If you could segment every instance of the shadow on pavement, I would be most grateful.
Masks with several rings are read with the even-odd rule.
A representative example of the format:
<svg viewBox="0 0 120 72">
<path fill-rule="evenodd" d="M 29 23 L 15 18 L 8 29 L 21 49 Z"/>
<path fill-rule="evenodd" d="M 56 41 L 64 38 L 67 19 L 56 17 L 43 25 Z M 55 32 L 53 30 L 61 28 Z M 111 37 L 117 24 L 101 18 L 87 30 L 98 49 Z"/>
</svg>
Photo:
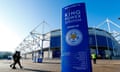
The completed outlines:
<svg viewBox="0 0 120 72">
<path fill-rule="evenodd" d="M 43 64 L 61 64 L 61 63 L 49 62 L 43 62 Z"/>
<path fill-rule="evenodd" d="M 50 71 L 40 70 L 27 68 L 24 68 L 24 70 L 37 72 L 52 72 Z"/>
</svg>

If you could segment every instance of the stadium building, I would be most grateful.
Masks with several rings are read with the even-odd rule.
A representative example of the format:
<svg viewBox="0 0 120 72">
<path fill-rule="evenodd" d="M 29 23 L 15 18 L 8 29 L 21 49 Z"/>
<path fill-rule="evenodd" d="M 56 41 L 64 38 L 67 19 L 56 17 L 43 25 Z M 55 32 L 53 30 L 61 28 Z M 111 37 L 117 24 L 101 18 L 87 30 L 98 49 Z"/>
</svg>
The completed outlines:
<svg viewBox="0 0 120 72">
<path fill-rule="evenodd" d="M 42 33 L 44 34 L 30 32 L 31 36 L 29 36 L 23 40 L 23 41 L 16 49 L 21 51 L 23 56 L 26 58 L 36 59 L 37 58 L 42 58 L 46 59 L 47 58 L 51 59 L 56 58 L 60 58 L 61 54 L 61 31 L 60 29 L 56 29 L 56 30 L 49 31 L 48 33 Z M 120 38 L 116 38 L 119 37 L 120 37 L 120 33 L 118 33 L 114 31 L 115 32 L 110 32 L 110 27 L 109 29 L 108 27 L 109 31 L 99 28 L 95 27 L 90 27 L 88 28 L 89 36 L 89 47 L 91 51 L 91 53 L 95 53 L 97 54 L 97 58 L 104 59 L 119 57 L 120 57 Z M 113 23 L 116 26 L 120 28 L 118 25 L 107 19 L 107 21 L 106 19 L 107 24 L 111 24 L 109 22 Z"/>
<path fill-rule="evenodd" d="M 120 46 L 113 36 L 108 32 L 104 30 L 96 28 L 91 28 L 87 29 L 89 30 L 89 46 L 91 50 L 91 53 L 96 53 L 98 57 L 98 58 L 102 58 L 102 59 L 106 58 L 110 58 L 110 57 L 118 55 L 117 53 L 119 52 L 116 52 L 120 50 L 119 49 Z"/>
<path fill-rule="evenodd" d="M 119 49 L 120 45 L 118 43 L 111 34 L 104 30 L 96 28 L 88 28 L 89 34 L 89 46 L 91 50 L 91 53 L 96 53 L 98 57 L 99 58 L 104 59 L 109 58 L 113 56 L 119 55 L 120 53 L 119 54 Z M 59 29 L 55 29 L 57 30 L 54 30 L 48 33 L 44 34 L 43 44 L 43 48 L 41 49 L 39 48 L 35 50 L 24 53 L 26 56 L 26 58 L 30 58 L 39 57 L 41 53 L 43 57 L 44 58 L 60 58 L 61 52 L 61 30 Z M 41 44 L 41 41 L 40 42 Z"/>
</svg>

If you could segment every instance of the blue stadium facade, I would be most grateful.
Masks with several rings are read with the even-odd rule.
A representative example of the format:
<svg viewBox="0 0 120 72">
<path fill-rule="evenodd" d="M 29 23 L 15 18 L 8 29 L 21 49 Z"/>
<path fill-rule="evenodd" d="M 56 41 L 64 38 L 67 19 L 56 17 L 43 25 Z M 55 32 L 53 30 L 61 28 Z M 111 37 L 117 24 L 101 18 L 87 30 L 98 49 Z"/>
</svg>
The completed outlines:
<svg viewBox="0 0 120 72">
<path fill-rule="evenodd" d="M 104 30 L 96 28 L 89 28 L 89 46 L 91 49 L 91 53 L 96 53 L 99 59 L 100 58 L 104 58 L 102 59 L 106 58 L 110 58 L 118 54 L 117 53 L 117 52 L 120 46 L 117 42 L 113 37 L 111 34 Z"/>
<path fill-rule="evenodd" d="M 120 46 L 116 41 L 111 34 L 104 30 L 96 28 L 88 28 L 89 32 L 89 46 L 91 50 L 91 53 L 96 53 L 98 58 L 103 58 L 101 59 L 110 58 L 113 56 L 119 55 L 119 48 Z M 57 30 L 51 31 L 50 34 L 51 32 L 50 41 L 50 48 L 52 52 L 52 58 L 60 58 L 61 52 L 61 30 L 59 29 Z"/>
</svg>

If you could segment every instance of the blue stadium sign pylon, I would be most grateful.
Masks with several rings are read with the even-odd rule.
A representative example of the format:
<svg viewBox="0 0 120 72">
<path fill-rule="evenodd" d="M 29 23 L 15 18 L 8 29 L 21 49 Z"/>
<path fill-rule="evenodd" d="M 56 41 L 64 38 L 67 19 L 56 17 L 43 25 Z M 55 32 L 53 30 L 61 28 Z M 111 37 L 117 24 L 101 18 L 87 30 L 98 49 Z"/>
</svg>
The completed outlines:
<svg viewBox="0 0 120 72">
<path fill-rule="evenodd" d="M 92 72 L 91 62 L 90 57 L 90 49 L 88 45 L 89 40 L 88 39 L 88 31 L 87 20 L 85 8 L 85 3 L 78 3 L 74 4 L 67 6 L 62 9 L 62 42 L 61 57 L 62 61 L 61 66 L 61 72 Z"/>
</svg>

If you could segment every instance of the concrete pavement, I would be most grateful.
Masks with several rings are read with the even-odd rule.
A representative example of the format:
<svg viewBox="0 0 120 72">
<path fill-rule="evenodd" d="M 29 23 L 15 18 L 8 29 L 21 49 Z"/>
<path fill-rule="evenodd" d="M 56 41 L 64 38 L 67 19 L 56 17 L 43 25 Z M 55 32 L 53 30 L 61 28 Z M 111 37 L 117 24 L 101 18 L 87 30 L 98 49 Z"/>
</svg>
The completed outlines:
<svg viewBox="0 0 120 72">
<path fill-rule="evenodd" d="M 53 60 L 44 60 L 43 63 L 33 63 L 32 60 L 21 60 L 21 62 L 24 68 L 22 69 L 21 70 L 17 64 L 16 68 L 17 66 L 17 69 L 12 69 L 8 66 L 13 62 L 10 60 L 0 60 L 0 72 L 61 72 L 60 64 L 61 66 L 60 61 L 61 60 L 55 60 L 57 59 Z M 93 72 L 120 72 L 120 60 L 97 60 L 97 64 L 92 64 L 93 70 Z"/>
<path fill-rule="evenodd" d="M 35 63 L 31 61 L 33 60 L 21 60 L 21 63 L 23 67 L 23 69 L 20 69 L 18 65 L 16 65 L 16 68 L 18 69 L 11 69 L 9 65 L 13 62 L 10 60 L 0 60 L 0 72 L 60 72 L 60 63 L 58 62 L 51 62 L 53 61 L 49 62 L 51 61 L 46 61 L 45 63 L 45 61 L 42 63 Z"/>
</svg>

